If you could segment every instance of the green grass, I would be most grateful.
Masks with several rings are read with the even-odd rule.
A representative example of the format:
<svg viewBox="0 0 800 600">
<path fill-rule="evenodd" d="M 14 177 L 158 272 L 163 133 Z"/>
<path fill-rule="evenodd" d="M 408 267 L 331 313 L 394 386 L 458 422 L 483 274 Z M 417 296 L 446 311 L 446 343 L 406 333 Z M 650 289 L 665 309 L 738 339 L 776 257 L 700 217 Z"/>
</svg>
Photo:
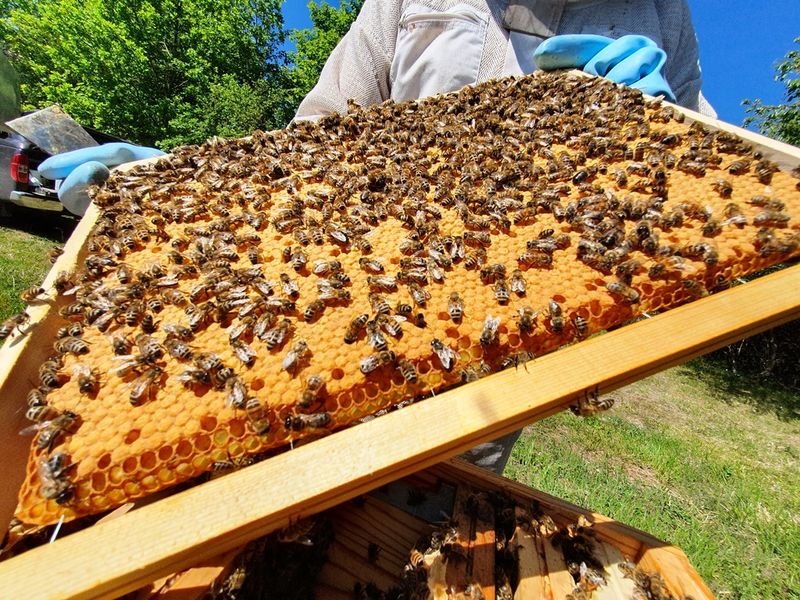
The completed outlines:
<svg viewBox="0 0 800 600">
<path fill-rule="evenodd" d="M 62 246 L 75 224 L 75 220 L 63 217 L 21 212 L 12 217 L 0 220 L 0 320 L 4 320 L 10 316 L 21 311 L 25 307 L 19 296 L 22 291 L 41 282 L 51 266 L 47 257 L 48 250 L 55 245 Z"/>
<path fill-rule="evenodd" d="M 697 570 L 720 598 L 800 598 L 800 429 L 796 395 L 779 390 L 744 390 L 732 393 L 715 367 L 703 360 L 670 370 L 616 392 L 617 406 L 606 415 L 582 419 L 563 413 L 528 427 L 515 447 L 505 475 L 593 510 L 648 532 L 683 549 Z M 772 409 L 776 404 L 791 408 L 778 411 Z M 760 405 L 759 394 L 770 396 Z"/>
</svg>

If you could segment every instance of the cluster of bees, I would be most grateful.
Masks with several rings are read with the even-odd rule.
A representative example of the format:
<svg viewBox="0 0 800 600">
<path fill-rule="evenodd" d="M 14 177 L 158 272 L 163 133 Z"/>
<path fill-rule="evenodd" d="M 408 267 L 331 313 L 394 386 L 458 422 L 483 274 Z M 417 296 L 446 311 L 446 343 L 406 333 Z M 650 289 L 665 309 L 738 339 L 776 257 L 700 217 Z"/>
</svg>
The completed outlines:
<svg viewBox="0 0 800 600">
<path fill-rule="evenodd" d="M 548 545 L 563 558 L 563 563 L 575 586 L 567 596 L 567 600 L 587 600 L 598 597 L 595 592 L 620 590 L 617 582 L 610 581 L 615 575 L 603 565 L 605 560 L 597 545 L 608 543 L 599 539 L 591 522 L 581 514 L 575 522 L 560 527 L 538 504 L 523 506 L 506 494 L 494 492 L 475 492 L 466 498 L 467 507 L 466 516 L 471 519 L 480 514 L 484 524 L 493 515 L 493 530 L 495 543 L 494 598 L 513 598 L 517 594 L 525 594 L 520 585 L 522 577 L 532 578 L 530 569 L 524 575 L 520 572 L 519 548 L 531 543 Z M 385 592 L 380 590 L 355 596 L 359 598 L 427 598 L 432 596 L 446 598 L 481 599 L 486 597 L 482 586 L 475 582 L 450 583 L 460 579 L 450 575 L 449 569 L 457 570 L 470 559 L 467 550 L 470 540 L 465 539 L 464 530 L 471 530 L 466 524 L 451 520 L 420 539 L 412 550 L 402 572 L 400 585 Z M 677 600 L 659 573 L 644 570 L 628 559 L 617 563 L 620 577 L 630 580 L 631 599 Z M 548 576 L 549 561 L 539 562 L 541 578 Z M 532 543 L 522 535 L 537 539 Z M 528 587 L 527 594 L 533 594 Z"/>
<path fill-rule="evenodd" d="M 39 494 L 79 513 L 91 511 L 89 489 L 74 495 L 81 477 L 65 447 L 80 449 L 80 433 L 91 412 L 121 401 L 132 416 L 161 402 L 203 403 L 223 423 L 244 422 L 255 441 L 248 454 L 343 425 L 401 400 L 506 368 L 660 306 L 641 282 L 681 291 L 672 304 L 697 297 L 726 282 L 721 275 L 735 257 L 730 244 L 749 244 L 756 259 L 750 270 L 797 255 L 800 239 L 791 211 L 800 209 L 798 183 L 734 135 L 683 122 L 680 112 L 608 82 L 551 74 L 530 77 L 496 81 L 421 101 L 361 108 L 238 140 L 214 139 L 115 176 L 93 196 L 100 211 L 79 272 L 60 274 L 54 283 L 65 322 L 28 398 L 40 476 Z M 338 411 L 342 398 L 370 388 L 371 381 L 382 393 L 354 411 Z M 2 325 L 5 336 L 26 323 L 22 315 Z M 703 195 L 680 192 L 690 185 L 703 187 Z M 218 455 L 191 473 L 224 460 Z"/>
</svg>

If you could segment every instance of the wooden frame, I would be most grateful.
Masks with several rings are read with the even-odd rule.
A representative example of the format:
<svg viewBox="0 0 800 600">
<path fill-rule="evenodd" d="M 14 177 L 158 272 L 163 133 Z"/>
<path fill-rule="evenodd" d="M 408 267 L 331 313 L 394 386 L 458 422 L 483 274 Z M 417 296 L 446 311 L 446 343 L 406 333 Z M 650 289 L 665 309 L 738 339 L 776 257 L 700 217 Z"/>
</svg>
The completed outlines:
<svg viewBox="0 0 800 600">
<path fill-rule="evenodd" d="M 800 266 L 796 266 L 547 355 L 516 370 L 508 370 L 285 453 L 261 463 L 166 498 L 4 562 L 0 564 L 0 586 L 9 597 L 88 598 L 118 596 L 162 576 L 234 548 L 264 534 L 455 455 L 480 442 L 489 440 L 560 411 L 589 391 L 607 392 L 666 368 L 800 316 Z M 12 515 L 29 443 L 16 433 L 24 427 L 23 396 L 49 349 L 38 343 L 39 336 L 51 335 L 57 325 L 56 299 L 47 304 L 30 308 L 31 325 L 26 335 L 14 337 L 0 352 L 0 396 L 3 400 L 0 434 L 4 459 L 4 489 L 0 497 L 0 517 L 7 519 Z M 784 166 L 794 167 L 800 160 L 799 150 L 678 107 L 691 119 L 732 132 L 757 145 L 764 153 Z M 43 286 L 49 290 L 59 270 L 69 270 L 82 259 L 84 242 L 99 213 L 92 207 L 79 225 Z"/>
</svg>

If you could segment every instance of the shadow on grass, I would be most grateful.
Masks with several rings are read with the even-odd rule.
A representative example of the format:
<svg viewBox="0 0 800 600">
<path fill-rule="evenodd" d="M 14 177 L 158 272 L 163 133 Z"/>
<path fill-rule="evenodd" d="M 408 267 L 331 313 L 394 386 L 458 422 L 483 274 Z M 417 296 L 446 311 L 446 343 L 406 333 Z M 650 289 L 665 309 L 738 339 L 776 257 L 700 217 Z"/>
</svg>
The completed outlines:
<svg viewBox="0 0 800 600">
<path fill-rule="evenodd" d="M 679 367 L 698 381 L 708 386 L 716 398 L 728 404 L 737 403 L 747 404 L 760 413 L 773 413 L 782 421 L 800 420 L 800 390 L 782 384 L 767 376 L 760 376 L 733 370 L 721 360 L 705 357 L 694 360 Z"/>
<path fill-rule="evenodd" d="M 0 227 L 6 228 L 45 238 L 59 244 L 65 243 L 79 222 L 81 218 L 65 213 L 57 213 L 49 211 L 39 211 L 14 206 L 10 211 L 10 216 L 0 217 Z"/>
</svg>

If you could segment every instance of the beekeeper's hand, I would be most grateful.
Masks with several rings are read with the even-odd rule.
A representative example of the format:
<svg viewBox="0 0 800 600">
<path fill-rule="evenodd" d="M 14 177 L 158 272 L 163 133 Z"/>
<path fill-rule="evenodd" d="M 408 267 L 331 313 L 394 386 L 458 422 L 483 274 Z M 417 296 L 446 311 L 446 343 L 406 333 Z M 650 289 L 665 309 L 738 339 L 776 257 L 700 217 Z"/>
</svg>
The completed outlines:
<svg viewBox="0 0 800 600">
<path fill-rule="evenodd" d="M 615 40 L 604 36 L 580 34 L 554 36 L 544 41 L 534 52 L 534 60 L 537 67 L 543 70 L 578 68 L 590 74 L 605 77 L 615 82 L 639 89 L 645 93 L 654 96 L 663 96 L 671 102 L 676 102 L 675 96 L 663 75 L 662 70 L 666 61 L 666 53 L 647 37 L 639 35 L 627 35 Z"/>
<path fill-rule="evenodd" d="M 103 145 L 85 148 L 52 156 L 40 164 L 38 171 L 44 177 L 50 179 L 64 179 L 58 191 L 58 197 L 66 209 L 72 213 L 80 216 L 84 214 L 90 202 L 87 190 L 90 185 L 103 183 L 109 178 L 109 168 L 133 161 L 164 155 L 161 150 L 124 143 L 111 143 Z"/>
</svg>

